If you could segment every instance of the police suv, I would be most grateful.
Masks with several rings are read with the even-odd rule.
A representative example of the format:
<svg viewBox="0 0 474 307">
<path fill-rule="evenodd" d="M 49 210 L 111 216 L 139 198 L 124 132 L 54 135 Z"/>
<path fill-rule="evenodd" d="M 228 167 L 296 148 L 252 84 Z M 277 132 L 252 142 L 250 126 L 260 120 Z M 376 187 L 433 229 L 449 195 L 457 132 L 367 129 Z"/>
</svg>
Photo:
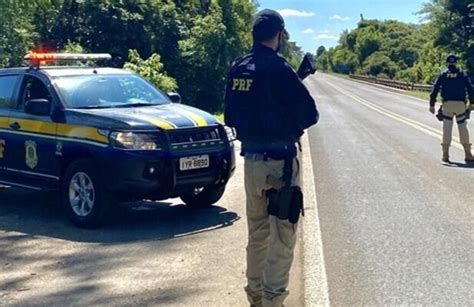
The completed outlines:
<svg viewBox="0 0 474 307">
<path fill-rule="evenodd" d="M 98 227 L 115 202 L 145 199 L 160 200 L 179 196 L 189 207 L 210 206 L 220 199 L 235 168 L 235 161 L 233 144 L 234 136 L 232 131 L 206 112 L 180 103 L 181 97 L 175 93 L 165 94 L 136 74 L 121 69 L 109 68 L 61 66 L 57 67 L 38 65 L 50 61 L 88 61 L 111 58 L 106 54 L 39 54 L 35 53 L 25 56 L 32 63 L 29 68 L 0 69 L 0 184 L 36 190 L 56 190 L 60 192 L 61 201 L 70 219 L 79 227 Z"/>
</svg>

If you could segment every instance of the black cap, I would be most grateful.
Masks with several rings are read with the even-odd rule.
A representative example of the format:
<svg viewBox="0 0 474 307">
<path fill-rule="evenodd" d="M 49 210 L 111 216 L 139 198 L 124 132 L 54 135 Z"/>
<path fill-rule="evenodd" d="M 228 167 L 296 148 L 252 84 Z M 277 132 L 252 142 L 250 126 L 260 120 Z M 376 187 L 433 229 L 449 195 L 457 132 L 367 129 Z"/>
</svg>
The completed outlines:
<svg viewBox="0 0 474 307">
<path fill-rule="evenodd" d="M 254 36 L 270 38 L 274 35 L 279 31 L 285 30 L 285 25 L 283 17 L 275 10 L 268 9 L 264 9 L 257 14 L 255 20 L 253 24 L 253 30 Z"/>
<path fill-rule="evenodd" d="M 458 57 L 456 55 L 452 54 L 451 54 L 447 57 L 446 62 L 449 64 L 456 64 L 458 60 Z"/>
</svg>

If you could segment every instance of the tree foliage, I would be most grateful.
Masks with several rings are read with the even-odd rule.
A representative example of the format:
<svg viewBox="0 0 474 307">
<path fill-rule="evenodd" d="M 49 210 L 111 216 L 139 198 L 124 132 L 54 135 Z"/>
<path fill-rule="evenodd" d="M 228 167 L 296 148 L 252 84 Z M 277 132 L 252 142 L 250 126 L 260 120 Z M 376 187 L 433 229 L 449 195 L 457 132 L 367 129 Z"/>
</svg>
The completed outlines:
<svg viewBox="0 0 474 307">
<path fill-rule="evenodd" d="M 130 50 L 128 62 L 124 65 L 124 69 L 132 71 L 140 75 L 148 80 L 156 86 L 166 92 L 172 92 L 176 90 L 177 86 L 176 81 L 172 78 L 166 75 L 163 71 L 163 65 L 160 56 L 156 53 L 151 55 L 146 61 L 142 59 L 139 54 L 136 50 Z"/>
<path fill-rule="evenodd" d="M 328 50 L 319 46 L 316 55 L 316 62 L 319 69 L 341 73 L 354 73 L 374 75 L 420 83 L 432 83 L 445 65 L 446 56 L 451 52 L 455 53 L 461 57 L 461 64 L 472 76 L 474 72 L 474 3 L 470 0 L 430 0 L 420 13 L 424 18 L 426 22 L 421 25 L 414 25 L 392 20 L 371 20 L 361 19 L 357 28 L 351 31 L 344 31 L 341 35 L 337 46 Z"/>
<path fill-rule="evenodd" d="M 128 60 L 126 67 L 140 73 L 165 90 L 174 90 L 179 88 L 184 103 L 201 107 L 210 111 L 219 111 L 222 107 L 226 73 L 233 59 L 239 55 L 249 50 L 251 46 L 251 25 L 256 12 L 256 1 L 244 0 L 45 0 L 1 0 L 0 15 L 0 67 L 7 67 L 24 65 L 23 56 L 29 51 L 62 51 L 107 52 L 113 56 Z M 299 62 L 302 52 L 293 42 L 286 42 L 283 52 L 293 64 Z"/>
</svg>

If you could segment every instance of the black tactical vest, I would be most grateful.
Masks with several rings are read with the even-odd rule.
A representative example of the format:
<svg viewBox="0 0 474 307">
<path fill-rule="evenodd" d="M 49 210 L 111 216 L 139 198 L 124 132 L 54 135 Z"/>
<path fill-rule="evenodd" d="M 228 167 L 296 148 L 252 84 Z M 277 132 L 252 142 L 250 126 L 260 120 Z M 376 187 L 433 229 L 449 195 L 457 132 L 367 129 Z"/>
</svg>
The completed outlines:
<svg viewBox="0 0 474 307">
<path fill-rule="evenodd" d="M 226 96 L 225 115 L 226 124 L 236 129 L 237 133 L 237 138 L 242 141 L 244 147 L 248 148 L 253 147 L 252 152 L 265 152 L 270 151 L 274 148 L 281 148 L 288 144 L 294 143 L 297 138 L 291 135 L 291 129 L 292 123 L 288 115 L 288 106 L 284 106 L 280 104 L 272 98 L 270 85 L 268 83 L 268 70 L 271 65 L 277 64 L 283 60 L 276 55 L 268 55 L 256 56 L 253 52 L 236 59 L 228 75 Z"/>
</svg>

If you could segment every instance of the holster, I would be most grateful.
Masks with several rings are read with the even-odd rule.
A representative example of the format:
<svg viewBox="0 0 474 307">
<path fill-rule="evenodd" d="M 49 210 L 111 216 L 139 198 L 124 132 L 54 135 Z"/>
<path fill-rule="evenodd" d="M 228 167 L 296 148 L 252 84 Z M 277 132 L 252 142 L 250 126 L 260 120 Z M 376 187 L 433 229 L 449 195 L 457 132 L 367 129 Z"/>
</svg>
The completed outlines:
<svg viewBox="0 0 474 307">
<path fill-rule="evenodd" d="M 443 121 L 444 118 L 443 113 L 443 109 L 441 105 L 437 112 L 436 116 L 439 121 Z"/>
<path fill-rule="evenodd" d="M 300 213 L 304 215 L 303 195 L 300 187 L 291 185 L 293 162 L 293 156 L 285 158 L 283 174 L 283 180 L 285 184 L 281 189 L 271 189 L 266 192 L 267 202 L 267 210 L 269 215 L 273 215 L 282 220 L 289 220 L 290 223 L 295 224 L 299 221 Z"/>
</svg>

